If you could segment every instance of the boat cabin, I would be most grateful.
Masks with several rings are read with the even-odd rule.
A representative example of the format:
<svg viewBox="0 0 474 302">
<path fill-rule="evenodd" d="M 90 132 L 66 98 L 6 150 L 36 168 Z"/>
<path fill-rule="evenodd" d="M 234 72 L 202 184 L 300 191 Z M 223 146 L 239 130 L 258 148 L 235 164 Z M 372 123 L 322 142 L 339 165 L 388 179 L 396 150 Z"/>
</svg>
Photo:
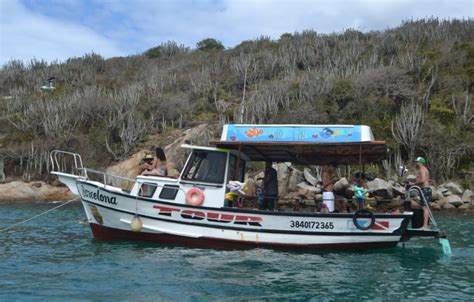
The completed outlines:
<svg viewBox="0 0 474 302">
<path fill-rule="evenodd" d="M 341 165 L 370 163 L 379 162 L 386 158 L 387 149 L 384 141 L 374 141 L 370 127 L 355 125 L 225 125 L 220 140 L 210 142 L 217 147 L 206 147 L 187 145 L 181 146 L 191 151 L 183 169 L 178 179 L 166 177 L 146 176 L 137 176 L 137 182 L 131 193 L 133 195 L 175 203 L 218 208 L 224 207 L 224 196 L 229 190 L 226 185 L 231 181 L 243 182 L 250 161 L 290 162 L 301 165 L 322 165 L 334 163 Z"/>
</svg>

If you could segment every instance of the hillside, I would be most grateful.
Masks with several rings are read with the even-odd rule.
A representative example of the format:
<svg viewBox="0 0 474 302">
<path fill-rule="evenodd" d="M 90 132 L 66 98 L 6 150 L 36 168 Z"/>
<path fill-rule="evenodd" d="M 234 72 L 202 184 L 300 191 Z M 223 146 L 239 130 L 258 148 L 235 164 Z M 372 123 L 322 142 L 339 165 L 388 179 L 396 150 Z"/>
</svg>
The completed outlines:
<svg viewBox="0 0 474 302">
<path fill-rule="evenodd" d="M 474 110 L 472 103 L 474 76 L 474 22 L 470 20 L 445 20 L 430 19 L 406 22 L 397 28 L 365 33 L 353 30 L 327 35 L 311 31 L 282 35 L 277 41 L 264 37 L 245 42 L 231 49 L 223 49 L 218 41 L 208 39 L 201 41 L 195 50 L 168 41 L 139 55 L 106 59 L 93 53 L 61 63 L 37 61 L 25 62 L 11 61 L 0 69 L 0 156 L 4 162 L 6 176 L 11 178 L 40 179 L 47 176 L 49 150 L 55 149 L 73 150 L 81 154 L 89 166 L 104 167 L 117 160 L 126 158 L 140 148 L 165 140 L 169 135 L 176 136 L 177 130 L 190 128 L 204 122 L 216 125 L 214 135 L 218 136 L 222 123 L 263 123 L 366 124 L 371 126 L 377 139 L 386 140 L 391 150 L 390 161 L 386 163 L 386 168 L 419 155 L 427 156 L 433 177 L 439 181 L 456 177 L 472 183 L 474 176 Z M 54 76 L 56 89 L 48 91 L 41 90 L 44 80 Z"/>
</svg>

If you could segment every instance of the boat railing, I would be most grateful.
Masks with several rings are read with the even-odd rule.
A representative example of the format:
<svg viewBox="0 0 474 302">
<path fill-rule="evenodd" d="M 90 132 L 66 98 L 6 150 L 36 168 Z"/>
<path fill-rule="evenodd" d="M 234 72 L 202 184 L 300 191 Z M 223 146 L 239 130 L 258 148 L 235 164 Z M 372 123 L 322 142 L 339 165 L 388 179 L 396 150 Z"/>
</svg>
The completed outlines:
<svg viewBox="0 0 474 302">
<path fill-rule="evenodd" d="M 103 184 L 105 189 L 108 186 L 119 188 L 129 192 L 132 188 L 136 182 L 136 179 L 132 179 L 127 177 L 111 174 L 101 171 L 89 168 L 82 168 L 83 173 L 85 179 L 99 182 Z"/>
<path fill-rule="evenodd" d="M 79 154 L 71 152 L 59 150 L 52 150 L 50 153 L 51 171 L 56 172 L 65 173 L 87 177 L 87 173 L 84 169 L 83 165 L 82 158 Z"/>
</svg>

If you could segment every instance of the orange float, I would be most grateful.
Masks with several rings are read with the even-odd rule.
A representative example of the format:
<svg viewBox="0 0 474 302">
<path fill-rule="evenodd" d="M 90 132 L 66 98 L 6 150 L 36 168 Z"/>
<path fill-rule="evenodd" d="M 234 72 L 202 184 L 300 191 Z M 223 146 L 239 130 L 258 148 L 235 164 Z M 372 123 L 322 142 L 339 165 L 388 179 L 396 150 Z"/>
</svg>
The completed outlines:
<svg viewBox="0 0 474 302">
<path fill-rule="evenodd" d="M 202 205 L 203 202 L 205 197 L 203 190 L 200 189 L 196 187 L 193 187 L 186 192 L 186 200 L 187 204 L 193 205 L 196 206 Z"/>
</svg>

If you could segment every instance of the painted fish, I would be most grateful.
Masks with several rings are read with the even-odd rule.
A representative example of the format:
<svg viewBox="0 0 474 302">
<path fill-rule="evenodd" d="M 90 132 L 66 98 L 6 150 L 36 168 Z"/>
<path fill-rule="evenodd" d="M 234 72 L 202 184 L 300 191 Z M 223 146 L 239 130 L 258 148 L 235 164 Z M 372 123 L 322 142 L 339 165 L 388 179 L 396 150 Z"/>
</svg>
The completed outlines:
<svg viewBox="0 0 474 302">
<path fill-rule="evenodd" d="M 259 136 L 259 135 L 263 134 L 263 129 L 258 129 L 254 127 L 255 128 L 248 129 L 250 130 L 245 131 L 246 136 L 250 138 Z"/>
<path fill-rule="evenodd" d="M 334 131 L 329 128 L 325 127 L 327 128 L 325 128 L 319 132 L 319 136 L 323 138 L 328 138 L 339 135 L 340 134 L 340 130 L 336 130 Z"/>
</svg>

